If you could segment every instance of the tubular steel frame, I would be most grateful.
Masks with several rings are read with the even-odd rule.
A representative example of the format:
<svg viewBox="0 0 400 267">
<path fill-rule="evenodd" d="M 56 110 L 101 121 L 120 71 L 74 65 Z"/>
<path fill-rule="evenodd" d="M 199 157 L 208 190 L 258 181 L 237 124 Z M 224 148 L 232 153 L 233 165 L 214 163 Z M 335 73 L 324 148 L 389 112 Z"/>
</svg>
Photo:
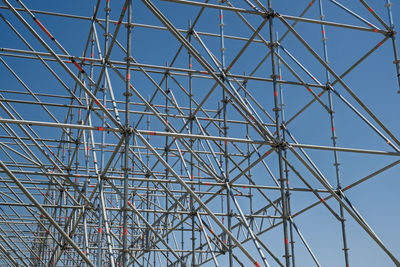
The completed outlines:
<svg viewBox="0 0 400 267">
<path fill-rule="evenodd" d="M 210 1 L 178 0 L 93 1 L 92 16 L 63 13 L 31 9 L 28 1 L 2 0 L 0 21 L 24 47 L 11 44 L 0 48 L 0 80 L 18 82 L 18 89 L 0 87 L 0 266 L 201 266 L 305 266 L 304 257 L 317 266 L 325 266 L 327 261 L 311 248 L 320 242 L 307 237 L 298 221 L 315 209 L 323 210 L 338 227 L 333 230 L 342 238 L 337 250 L 344 254 L 333 259 L 335 266 L 350 266 L 352 241 L 347 223 L 362 229 L 395 266 L 400 266 L 399 260 L 378 236 L 350 200 L 348 191 L 400 164 L 400 159 L 387 164 L 387 158 L 400 156 L 400 140 L 348 84 L 348 77 L 372 55 L 379 53 L 386 41 L 385 49 L 393 49 L 393 74 L 400 88 L 400 66 L 391 1 L 386 0 L 387 20 L 364 0 L 358 0 L 359 10 L 354 10 L 335 0 L 314 0 L 304 3 L 305 9 L 297 16 L 281 14 L 273 0 Z M 329 29 L 342 29 L 381 37 L 380 41 L 339 75 L 328 59 Z M 345 107 L 375 135 L 373 142 L 362 148 L 339 146 L 335 102 Z M 135 55 L 137 29 L 152 32 L 146 38 L 155 38 L 157 32 L 167 32 L 175 44 L 174 54 L 164 54 L 163 64 L 140 61 Z M 298 143 L 295 122 L 317 105 L 331 129 L 326 145 Z M 79 21 L 89 24 L 87 38 L 81 55 L 71 54 L 46 22 L 49 18 Z M 339 166 L 343 154 L 371 155 L 385 163 L 365 176 L 348 182 Z M 46 69 L 41 79 L 53 78 L 60 88 L 55 94 L 38 90 L 25 80 L 23 67 L 10 62 L 32 62 Z M 298 26 L 319 24 L 322 50 L 312 47 Z M 325 8 L 329 3 L 354 20 L 354 25 L 325 19 Z M 183 7 L 193 12 L 186 29 L 177 25 L 169 8 Z M 293 87 L 307 94 L 306 103 L 292 109 L 287 104 L 291 94 L 284 86 Z M 290 42 L 302 47 L 323 71 L 316 76 L 314 67 L 294 53 Z M 231 35 L 226 32 L 233 16 L 251 33 Z M 153 23 L 136 23 L 136 8 L 139 4 L 152 14 Z M 212 31 L 198 25 L 210 11 L 218 15 Z M 322 155 L 335 166 L 328 171 L 315 156 L 325 151 L 332 153 Z M 249 54 L 254 56 L 254 68 L 241 65 Z M 263 54 L 251 54 L 256 45 L 263 48 Z M 320 19 L 306 18 L 314 8 Z M 386 144 L 386 149 L 375 149 L 374 141 Z M 35 121 L 29 113 L 30 108 L 40 114 Z M 239 48 L 229 49 L 230 42 L 237 42 Z M 302 201 L 300 194 L 307 195 L 311 201 Z M 262 98 L 256 91 L 265 88 Z M 156 39 L 162 47 L 164 39 Z"/>
</svg>

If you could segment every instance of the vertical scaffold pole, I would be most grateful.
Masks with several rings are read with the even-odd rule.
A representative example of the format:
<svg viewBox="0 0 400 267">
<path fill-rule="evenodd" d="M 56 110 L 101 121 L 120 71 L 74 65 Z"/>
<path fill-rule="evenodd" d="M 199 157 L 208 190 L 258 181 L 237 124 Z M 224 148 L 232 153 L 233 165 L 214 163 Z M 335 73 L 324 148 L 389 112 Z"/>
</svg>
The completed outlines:
<svg viewBox="0 0 400 267">
<path fill-rule="evenodd" d="M 345 262 L 345 267 L 349 266 L 349 259 L 347 241 L 345 222 L 344 211 L 342 205 L 339 205 L 339 209 L 341 222 L 341 226 L 343 245 L 343 250 Z M 329 112 L 331 129 L 331 136 L 333 148 L 337 146 L 337 139 L 335 125 L 334 109 L 333 105 L 332 92 L 328 89 L 329 108 Z M 338 154 L 337 150 L 334 150 L 334 164 L 336 176 L 337 184 L 337 190 L 341 190 L 341 183 L 340 170 L 339 166 L 340 166 Z M 326 30 L 324 24 L 321 24 L 321 28 L 322 40 L 324 55 L 324 60 L 327 65 L 329 62 L 327 44 Z M 322 0 L 319 0 L 319 5 L 320 19 L 322 22 L 325 18 Z M 330 74 L 326 69 L 326 84 L 329 85 L 330 83 Z M 330 89 L 330 86 L 326 87 Z"/>
<path fill-rule="evenodd" d="M 393 46 L 394 58 L 394 63 L 396 67 L 398 84 L 399 88 L 398 93 L 400 93 L 400 61 L 398 52 L 397 47 L 396 38 L 394 30 L 394 24 L 392 10 L 392 4 L 390 0 L 386 0 L 386 5 L 385 5 L 387 8 L 389 20 L 389 25 L 391 29 L 391 37 Z"/>
<path fill-rule="evenodd" d="M 196 258 L 195 251 L 196 247 L 195 224 L 194 203 L 192 195 L 189 199 L 190 206 L 191 218 L 191 246 L 192 262 L 192 266 L 196 266 Z M 188 80 L 189 94 L 189 126 L 190 134 L 193 134 L 193 120 L 194 122 L 193 113 L 193 99 L 192 76 L 192 72 L 189 72 Z M 188 40 L 191 44 L 192 40 L 193 30 L 190 20 L 189 23 L 189 29 Z M 190 175 L 191 175 L 190 179 L 193 179 L 193 154 L 191 154 L 190 159 Z M 188 52 L 188 57 L 189 69 L 192 69 L 192 55 Z M 191 138 L 190 143 L 190 149 L 193 150 L 193 141 Z M 190 188 L 194 191 L 195 190 L 195 186 L 193 183 Z"/>
<path fill-rule="evenodd" d="M 127 10 L 128 8 L 127 31 L 126 60 L 126 90 L 124 94 L 125 96 L 125 129 L 124 134 L 125 142 L 124 151 L 125 149 L 124 158 L 124 174 L 123 215 L 123 225 L 122 229 L 123 249 L 122 266 L 124 267 L 128 266 L 128 259 L 129 255 L 128 246 L 128 231 L 127 227 L 128 223 L 128 200 L 129 194 L 128 190 L 129 184 L 128 178 L 129 174 L 129 142 L 131 133 L 130 132 L 130 122 L 129 117 L 130 97 L 131 96 L 130 89 L 130 84 L 131 76 L 130 78 L 131 50 L 132 14 L 132 0 L 128 0 Z"/>
<path fill-rule="evenodd" d="M 286 182 L 286 195 L 288 207 L 287 208 L 288 212 L 288 216 L 291 216 L 290 193 L 291 194 L 289 190 L 289 170 L 288 165 L 285 161 L 284 167 L 284 171 Z M 292 266 L 294 267 L 296 266 L 295 262 L 294 243 L 295 245 L 293 234 L 293 220 L 289 220 L 289 232 L 290 240 L 291 254 L 291 258 Z M 284 102 L 283 87 L 281 83 L 279 83 L 279 91 L 280 105 L 279 103 L 280 108 L 281 118 L 282 122 L 281 123 L 284 128 L 285 126 L 285 117 L 284 106 L 285 106 Z M 279 46 L 277 46 L 276 52 L 278 56 L 277 63 L 278 76 L 281 81 L 282 79 L 282 73 Z M 286 132 L 284 129 L 282 132 L 282 136 L 283 140 L 286 140 Z M 285 149 L 283 152 L 284 157 L 287 158 L 287 152 Z M 279 36 L 277 32 L 276 35 L 276 40 L 279 40 Z"/>
<path fill-rule="evenodd" d="M 286 193 L 286 189 L 285 185 L 287 182 L 285 178 L 284 172 L 283 159 L 282 159 L 284 148 L 285 140 L 281 136 L 281 122 L 279 102 L 278 93 L 278 86 L 276 70 L 275 40 L 274 35 L 273 19 L 274 15 L 274 11 L 272 8 L 272 0 L 268 0 L 269 22 L 269 31 L 270 43 L 269 45 L 271 53 L 272 76 L 273 82 L 274 104 L 273 110 L 275 114 L 275 119 L 276 137 L 275 139 L 276 151 L 278 155 L 279 173 L 280 190 L 281 194 L 282 217 L 282 221 L 284 236 L 284 241 L 285 255 L 284 255 L 286 267 L 290 267 L 290 257 L 289 239 L 287 223 L 288 219 L 288 214 Z"/>
<path fill-rule="evenodd" d="M 220 46 L 221 64 L 220 68 L 222 72 L 226 72 L 225 65 L 225 50 L 226 50 L 225 46 L 224 27 L 225 27 L 223 15 L 223 10 L 219 8 L 219 19 L 220 25 L 219 23 L 220 33 Z M 225 90 L 222 89 L 222 102 L 223 124 L 223 136 L 226 137 L 228 136 L 227 115 L 227 105 L 229 100 L 226 95 Z M 225 175 L 224 179 L 227 184 L 228 185 L 229 181 L 229 171 L 228 148 L 228 142 L 224 140 L 224 151 L 223 155 L 224 161 L 224 168 L 222 165 L 221 167 L 224 171 L 223 175 Z M 232 223 L 232 216 L 230 195 L 231 188 L 226 185 L 227 195 L 226 202 L 227 212 L 227 222 L 228 230 L 231 231 Z M 228 246 L 229 262 L 229 266 L 233 266 L 232 241 L 229 235 L 227 240 Z M 224 1 L 220 0 L 218 4 L 222 5 Z M 222 79 L 224 79 L 224 75 L 221 75 Z"/>
<path fill-rule="evenodd" d="M 169 124 L 168 117 L 169 119 L 168 96 L 170 92 L 168 81 L 168 71 L 166 71 L 165 76 L 165 95 L 166 93 L 165 102 L 165 121 Z M 168 143 L 169 145 L 169 139 L 167 135 L 165 138 L 165 160 L 168 164 L 169 162 L 169 148 Z M 166 181 L 165 187 L 169 189 L 169 182 L 168 184 L 169 172 L 167 168 L 165 171 L 165 178 L 167 182 Z M 169 232 L 167 231 L 169 224 L 169 218 L 168 213 L 165 217 L 165 232 Z M 165 210 L 169 210 L 168 200 L 168 196 L 166 193 L 165 198 Z M 167 264 L 169 265 L 170 264 L 169 259 L 169 251 L 167 251 L 166 256 Z M 167 233 L 166 239 L 166 243 L 169 244 L 169 236 Z M 165 130 L 167 132 L 170 130 L 166 127 Z M 166 66 L 168 66 L 168 63 L 166 63 Z"/>
</svg>

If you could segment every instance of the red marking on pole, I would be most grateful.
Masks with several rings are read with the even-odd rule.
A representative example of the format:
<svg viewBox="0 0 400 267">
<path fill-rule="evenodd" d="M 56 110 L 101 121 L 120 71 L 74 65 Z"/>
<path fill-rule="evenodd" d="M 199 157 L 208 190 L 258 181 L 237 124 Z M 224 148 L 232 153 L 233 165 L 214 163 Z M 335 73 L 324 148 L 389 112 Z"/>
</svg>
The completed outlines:
<svg viewBox="0 0 400 267">
<path fill-rule="evenodd" d="M 313 1 L 312 0 L 309 4 L 309 6 L 312 6 L 313 5 Z"/>
<path fill-rule="evenodd" d="M 347 186 L 346 189 L 350 189 L 351 187 L 352 186 Z"/>
<path fill-rule="evenodd" d="M 104 131 L 104 127 L 97 127 L 96 129 L 99 131 Z"/>
<path fill-rule="evenodd" d="M 66 215 L 65 218 L 66 222 L 68 219 L 68 217 Z"/>
<path fill-rule="evenodd" d="M 204 71 L 200 72 L 203 74 L 208 74 L 208 72 Z"/>
<path fill-rule="evenodd" d="M 84 60 L 85 61 L 89 61 L 89 59 L 85 57 Z"/>
<path fill-rule="evenodd" d="M 257 267 L 261 267 L 261 265 L 257 262 L 256 262 L 253 264 Z"/>
<path fill-rule="evenodd" d="M 255 121 L 255 119 L 251 114 L 250 116 L 251 120 Z"/>
<path fill-rule="evenodd" d="M 300 214 L 296 213 L 292 216 L 295 217 L 299 215 Z"/>
<path fill-rule="evenodd" d="M 94 57 L 94 53 L 92 51 L 91 56 L 92 59 Z"/>
<path fill-rule="evenodd" d="M 127 73 L 126 76 L 126 80 L 130 80 L 130 73 Z"/>
<path fill-rule="evenodd" d="M 322 30 L 322 34 L 325 34 L 325 32 L 326 31 Z"/>
<path fill-rule="evenodd" d="M 307 90 L 310 92 L 312 92 L 311 88 L 308 87 Z"/>
<path fill-rule="evenodd" d="M 320 97 L 324 94 L 323 93 L 322 91 L 319 95 L 318 93 L 318 97 Z"/>
<path fill-rule="evenodd" d="M 210 232 L 213 234 L 214 234 L 214 232 L 211 228 Z"/>
<path fill-rule="evenodd" d="M 101 106 L 101 104 L 99 100 L 97 99 L 95 99 L 94 102 L 97 106 Z"/>
<path fill-rule="evenodd" d="M 369 10 L 372 14 L 373 10 L 371 7 L 370 7 L 368 7 L 368 12 Z"/>
<path fill-rule="evenodd" d="M 75 179 L 75 183 L 78 183 L 78 181 L 76 177 Z"/>
<path fill-rule="evenodd" d="M 322 203 L 326 201 L 322 198 L 320 198 L 320 200 Z"/>
<path fill-rule="evenodd" d="M 221 18 L 219 19 L 223 19 L 223 15 L 218 16 Z"/>
<path fill-rule="evenodd" d="M 378 29 L 374 29 L 374 32 L 378 32 Z"/>
<path fill-rule="evenodd" d="M 228 143 L 229 142 L 225 140 L 224 142 L 226 146 Z"/>
<path fill-rule="evenodd" d="M 101 235 L 102 229 L 102 228 L 98 228 L 98 231 Z"/>
<path fill-rule="evenodd" d="M 391 144 L 391 141 L 389 140 L 388 139 L 387 144 Z"/>
<path fill-rule="evenodd" d="M 382 44 L 382 42 L 380 42 L 379 41 L 378 46 L 381 46 Z"/>
<path fill-rule="evenodd" d="M 248 187 L 246 186 L 241 187 L 245 189 Z"/>
<path fill-rule="evenodd" d="M 336 128 L 332 127 L 332 131 L 335 131 L 335 129 Z"/>
<path fill-rule="evenodd" d="M 125 12 L 127 8 L 126 5 L 123 7 L 123 11 Z"/>
<path fill-rule="evenodd" d="M 88 152 L 90 150 L 90 146 L 88 144 L 87 148 Z"/>
<path fill-rule="evenodd" d="M 290 243 L 288 242 L 288 238 L 285 238 L 284 240 L 285 244 L 286 244 Z"/>
<path fill-rule="evenodd" d="M 277 97 L 278 95 L 278 91 L 274 91 L 274 96 Z"/>
<path fill-rule="evenodd" d="M 78 110 L 78 114 L 81 115 L 81 110 Z"/>
<path fill-rule="evenodd" d="M 232 66 L 228 66 L 227 70 L 229 71 L 230 70 Z"/>
<path fill-rule="evenodd" d="M 194 175 L 192 173 L 191 178 L 192 181 L 194 179 Z"/>
<path fill-rule="evenodd" d="M 84 73 L 84 71 L 80 65 L 75 61 L 72 61 L 73 64 L 77 67 L 80 72 Z"/>
<path fill-rule="evenodd" d="M 62 216 L 60 214 L 59 218 L 60 220 Z"/>
<path fill-rule="evenodd" d="M 149 133 L 149 134 L 154 136 L 155 134 L 156 136 L 156 132 L 152 131 L 150 132 Z"/>
<path fill-rule="evenodd" d="M 51 40 L 54 40 L 54 38 L 47 29 L 43 26 L 41 22 L 35 18 L 34 19 L 34 20 L 39 26 L 48 36 Z"/>
<path fill-rule="evenodd" d="M 42 191 L 41 195 L 44 196 L 44 193 Z"/>
<path fill-rule="evenodd" d="M 270 153 L 270 151 L 267 151 L 265 154 L 267 157 Z"/>
<path fill-rule="evenodd" d="M 189 64 L 189 68 L 191 69 L 192 68 L 192 64 Z"/>
</svg>

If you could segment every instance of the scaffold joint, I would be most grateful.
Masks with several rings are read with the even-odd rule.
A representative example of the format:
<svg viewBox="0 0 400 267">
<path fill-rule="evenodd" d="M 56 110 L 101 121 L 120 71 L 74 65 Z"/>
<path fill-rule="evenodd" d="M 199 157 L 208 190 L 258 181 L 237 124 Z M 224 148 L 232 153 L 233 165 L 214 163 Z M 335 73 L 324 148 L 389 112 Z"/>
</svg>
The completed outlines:
<svg viewBox="0 0 400 267">
<path fill-rule="evenodd" d="M 278 140 L 280 141 L 275 141 L 277 142 L 273 144 L 272 147 L 276 149 L 285 150 L 288 148 L 288 142 L 287 142 L 283 140 Z"/>
<path fill-rule="evenodd" d="M 391 29 L 388 31 L 387 32 L 385 35 L 388 37 L 394 37 L 392 36 L 396 35 L 396 31 L 395 31 L 392 29 Z"/>
<path fill-rule="evenodd" d="M 272 9 L 270 9 L 262 15 L 265 19 L 270 19 L 279 15 L 279 14 Z"/>
<path fill-rule="evenodd" d="M 127 127 L 125 126 L 124 125 L 121 131 L 122 134 L 125 135 L 127 134 L 130 135 L 134 133 L 134 129 L 130 126 Z"/>
</svg>

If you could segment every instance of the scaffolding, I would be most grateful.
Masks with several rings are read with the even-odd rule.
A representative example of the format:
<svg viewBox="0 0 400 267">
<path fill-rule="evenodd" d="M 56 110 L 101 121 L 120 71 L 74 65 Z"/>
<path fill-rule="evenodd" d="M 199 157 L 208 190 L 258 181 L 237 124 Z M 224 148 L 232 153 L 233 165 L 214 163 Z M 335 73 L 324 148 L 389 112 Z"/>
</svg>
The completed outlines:
<svg viewBox="0 0 400 267">
<path fill-rule="evenodd" d="M 312 266 L 375 266 L 400 266 L 399 256 L 392 250 L 399 245 L 396 208 L 399 182 L 396 174 L 400 153 L 399 123 L 393 114 L 398 114 L 397 94 L 400 90 L 400 66 L 393 15 L 400 13 L 390 1 L 351 1 L 344 4 L 335 0 L 290 1 L 254 0 L 165 0 L 26 1 L 2 0 L 0 7 L 0 260 L 0 266 Z M 368 253 L 378 260 L 375 264 L 368 260 Z"/>
</svg>

